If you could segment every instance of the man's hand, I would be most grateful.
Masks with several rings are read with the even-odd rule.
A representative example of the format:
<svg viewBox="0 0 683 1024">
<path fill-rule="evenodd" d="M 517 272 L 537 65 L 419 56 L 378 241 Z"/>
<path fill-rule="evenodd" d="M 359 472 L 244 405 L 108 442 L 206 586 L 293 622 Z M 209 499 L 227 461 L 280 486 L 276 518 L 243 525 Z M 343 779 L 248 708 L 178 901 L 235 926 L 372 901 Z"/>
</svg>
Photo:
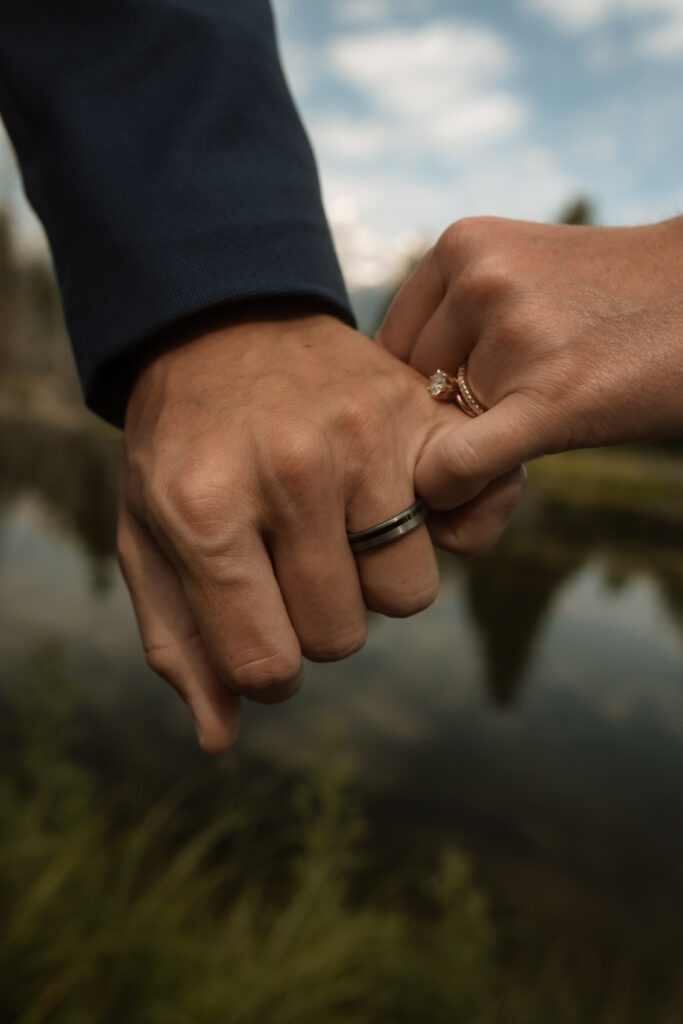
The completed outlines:
<svg viewBox="0 0 683 1024">
<path fill-rule="evenodd" d="M 641 228 L 610 228 L 553 226 L 490 218 L 474 218 L 452 224 L 396 297 L 377 338 L 388 350 L 428 376 L 438 367 L 453 373 L 467 359 L 469 385 L 489 411 L 449 434 L 441 434 L 429 443 L 416 470 L 416 487 L 432 507 L 449 509 L 481 492 L 490 480 L 537 455 L 568 449 L 681 435 L 683 425 L 683 218 Z"/>
<path fill-rule="evenodd" d="M 141 373 L 130 399 L 125 426 L 118 549 L 150 665 L 177 688 L 192 709 L 203 748 L 211 753 L 227 749 L 237 732 L 240 694 L 262 702 L 282 701 L 301 686 L 301 655 L 322 661 L 342 658 L 361 648 L 366 638 L 366 607 L 394 616 L 408 616 L 430 605 L 438 590 L 437 562 L 425 526 L 394 543 L 353 557 L 345 533 L 368 528 L 414 502 L 414 467 L 426 442 L 466 419 L 456 408 L 439 406 L 427 394 L 424 379 L 366 338 L 331 317 L 318 315 L 236 324 L 162 353 Z M 430 527 L 446 547 L 468 553 L 482 549 L 496 538 L 519 495 L 522 482 L 515 473 L 454 517 L 438 515 Z"/>
</svg>

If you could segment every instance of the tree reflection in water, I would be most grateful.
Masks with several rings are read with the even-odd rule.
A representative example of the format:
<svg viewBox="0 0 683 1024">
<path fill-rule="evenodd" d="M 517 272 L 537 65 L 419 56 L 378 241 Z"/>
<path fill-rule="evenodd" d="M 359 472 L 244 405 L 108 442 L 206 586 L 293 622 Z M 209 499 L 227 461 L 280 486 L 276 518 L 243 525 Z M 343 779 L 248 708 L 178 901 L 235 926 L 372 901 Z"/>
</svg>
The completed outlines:
<svg viewBox="0 0 683 1024">
<path fill-rule="evenodd" d="M 117 436 L 95 430 L 82 430 L 9 418 L 0 418 L 0 515 L 18 498 L 36 497 L 53 524 L 63 533 L 77 541 L 91 569 L 93 591 L 104 591 L 111 585 L 115 546 L 118 460 L 119 446 Z"/>
<path fill-rule="evenodd" d="M 518 523 L 487 555 L 468 561 L 465 566 L 466 584 L 470 612 L 481 638 L 487 665 L 487 684 L 492 701 L 502 706 L 513 703 L 524 680 L 537 637 L 553 596 L 560 586 L 581 564 L 583 560 L 580 553 L 564 547 L 539 543 L 539 533 L 548 523 L 534 521 L 533 528 Z"/>
<path fill-rule="evenodd" d="M 610 604 L 603 583 L 618 592 L 643 577 L 653 584 L 683 635 L 683 506 L 675 489 L 682 486 L 675 459 L 668 455 L 672 488 L 629 506 L 599 475 L 593 494 L 579 494 L 573 480 L 559 488 L 535 476 L 509 531 L 489 554 L 473 560 L 442 559 L 445 590 L 436 608 L 394 650 L 395 624 L 374 622 L 380 640 L 348 666 L 325 666 L 334 687 L 314 686 L 293 712 L 285 705 L 253 723 L 251 757 L 288 765 L 315 719 L 315 708 L 345 707 L 368 742 L 363 752 L 370 767 L 364 783 L 392 865 L 398 848 L 413 872 L 436 841 L 456 842 L 471 852 L 499 905 L 544 923 L 548 935 L 574 933 L 578 950 L 590 940 L 609 949 L 631 934 L 642 944 L 633 956 L 659 959 L 668 971 L 671 949 L 680 948 L 680 853 L 683 841 L 677 813 L 683 752 L 676 721 L 668 728 L 680 661 L 675 641 L 652 672 L 639 634 L 628 638 L 632 617 L 605 637 L 600 635 L 612 609 L 592 632 L 589 620 L 568 623 L 557 603 L 568 582 L 590 566 L 599 604 Z M 0 419 L 0 519 L 9 523 L 27 498 L 40 506 L 49 525 L 77 546 L 91 568 L 90 587 L 102 591 L 113 581 L 118 444 L 115 435 L 7 419 Z M 162 742 L 158 693 L 146 680 L 131 615 L 119 647 L 112 637 L 124 621 L 108 601 L 114 594 L 127 609 L 123 589 L 112 588 L 112 595 L 99 594 L 85 625 L 78 620 L 75 646 L 85 668 L 89 756 L 103 774 L 117 773 L 124 753 L 131 778 L 169 782 L 189 756 L 190 738 L 171 722 Z M 479 702 L 480 659 L 469 659 L 469 632 L 449 594 L 466 604 L 483 653 L 484 674 L 492 704 L 518 706 L 503 716 Z M 620 718 L 603 713 L 609 699 L 618 702 L 632 655 L 637 659 L 630 680 L 633 715 Z M 79 580 L 77 601 L 58 580 L 48 599 L 63 601 L 62 625 L 88 602 Z M 460 669 L 451 667 L 453 625 L 468 651 Z M 28 604 L 43 566 L 35 559 L 25 592 Z M 603 679 L 602 654 L 614 664 L 612 679 Z M 546 646 L 538 642 L 559 621 L 562 628 Z M 44 533 L 43 522 L 25 534 L 32 540 Z M 650 682 L 660 695 L 647 704 Z M 518 700 L 529 679 L 528 701 Z M 577 638 L 588 650 L 573 652 Z M 100 674 L 114 684 L 98 686 Z M 565 687 L 564 669 L 574 674 Z M 20 612 L 6 628 L 14 631 Z"/>
<path fill-rule="evenodd" d="M 683 521 L 642 509 L 601 507 L 599 490 L 595 503 L 572 504 L 544 496 L 532 488 L 516 518 L 501 541 L 485 555 L 453 565 L 452 571 L 464 572 L 467 603 L 482 644 L 487 667 L 487 684 L 492 701 L 502 706 L 515 702 L 526 675 L 538 636 L 553 599 L 562 585 L 591 559 L 599 557 L 605 566 L 609 584 L 619 590 L 636 574 L 647 575 L 655 584 L 683 635 Z M 0 513 L 18 499 L 29 496 L 37 498 L 55 526 L 78 543 L 91 568 L 92 590 L 104 592 L 111 583 L 115 548 L 116 502 L 119 444 L 118 435 L 94 429 L 74 429 L 6 417 L 0 420 Z"/>
<path fill-rule="evenodd" d="M 481 638 L 488 669 L 487 682 L 492 701 L 502 706 L 513 703 L 525 678 L 540 630 L 553 598 L 563 584 L 589 561 L 599 558 L 605 567 L 606 581 L 615 592 L 626 586 L 635 575 L 645 575 L 655 582 L 668 610 L 683 632 L 683 524 L 643 512 L 568 505 L 531 494 L 517 520 L 491 552 L 464 563 L 469 608 Z"/>
</svg>

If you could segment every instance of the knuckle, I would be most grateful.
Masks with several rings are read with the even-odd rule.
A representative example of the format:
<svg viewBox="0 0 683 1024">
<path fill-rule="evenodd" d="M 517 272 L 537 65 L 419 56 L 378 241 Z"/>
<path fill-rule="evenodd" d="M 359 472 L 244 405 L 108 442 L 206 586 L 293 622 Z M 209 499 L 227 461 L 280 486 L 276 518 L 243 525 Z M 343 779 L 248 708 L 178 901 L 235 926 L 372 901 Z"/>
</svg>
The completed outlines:
<svg viewBox="0 0 683 1024">
<path fill-rule="evenodd" d="M 144 522 L 147 516 L 150 506 L 149 498 L 150 494 L 150 473 L 140 460 L 125 460 L 125 469 L 120 478 L 120 507 L 137 519 Z M 119 526 L 121 523 L 121 516 L 119 516 Z"/>
<path fill-rule="evenodd" d="M 461 249 L 472 237 L 476 230 L 476 218 L 463 218 L 454 222 L 445 229 L 437 241 L 435 248 L 435 256 L 439 259 L 443 257 L 450 258 Z"/>
<path fill-rule="evenodd" d="M 474 558 L 487 552 L 499 537 L 499 531 L 495 535 L 491 534 L 486 536 L 472 537 L 463 538 L 458 536 L 455 537 L 452 545 L 449 549 L 452 553 L 464 558 Z"/>
<path fill-rule="evenodd" d="M 135 447 L 131 445 L 128 435 L 124 432 L 122 443 L 121 472 L 121 478 L 125 484 L 125 489 L 128 495 L 134 495 L 142 491 L 147 473 L 147 461 L 141 452 Z"/>
<path fill-rule="evenodd" d="M 521 468 L 510 473 L 497 493 L 473 508 L 457 510 L 452 513 L 448 525 L 448 535 L 444 545 L 447 550 L 465 557 L 476 556 L 484 553 L 499 539 L 517 506 L 525 488 L 526 472 Z"/>
<path fill-rule="evenodd" d="M 444 275 L 450 274 L 452 264 L 465 245 L 466 230 L 463 226 L 465 222 L 461 220 L 453 223 L 439 237 L 434 247 L 434 259 Z"/>
<path fill-rule="evenodd" d="M 295 492 L 307 492 L 317 486 L 327 467 L 327 449 L 323 436 L 315 429 L 298 425 L 294 427 L 280 429 L 270 439 L 269 448 L 271 461 L 276 478 Z"/>
<path fill-rule="evenodd" d="M 453 287 L 454 301 L 460 306 L 466 308 L 474 307 L 489 310 L 509 297 L 514 291 L 514 276 L 511 268 L 505 260 L 496 255 L 473 261 L 459 276 Z"/>
<path fill-rule="evenodd" d="M 242 489 L 231 486 L 226 473 L 202 465 L 176 471 L 172 476 L 150 481 L 146 499 L 147 518 L 158 525 L 161 530 L 179 550 L 194 551 L 198 556 L 238 548 L 243 525 L 231 496 Z"/>
<path fill-rule="evenodd" d="M 486 523 L 468 522 L 452 525 L 447 549 L 458 556 L 466 558 L 473 558 L 486 552 L 499 538 L 505 527 L 506 517 L 502 515 Z"/>
<path fill-rule="evenodd" d="M 367 639 L 367 627 L 364 623 L 342 631 L 336 634 L 329 635 L 322 639 L 318 637 L 301 640 L 303 652 L 308 659 L 317 662 L 322 662 L 343 660 L 362 649 Z"/>
<path fill-rule="evenodd" d="M 525 490 L 527 478 L 525 467 L 520 467 L 506 475 L 498 481 L 497 493 L 488 501 L 483 504 L 481 511 L 483 515 L 497 522 L 502 521 L 507 521 L 516 508 Z"/>
<path fill-rule="evenodd" d="M 255 701 L 272 702 L 286 699 L 294 694 L 300 687 L 300 663 L 280 652 L 253 658 L 230 666 L 229 677 L 234 688 L 243 695 Z"/>
<path fill-rule="evenodd" d="M 178 677 L 179 667 L 178 660 L 172 645 L 144 645 L 145 659 L 150 669 L 167 681 L 173 683 L 178 689 Z"/>
<path fill-rule="evenodd" d="M 481 457 L 468 440 L 462 436 L 457 439 L 457 443 L 445 444 L 442 450 L 444 470 L 451 480 L 459 480 L 466 481 L 475 479 L 481 474 L 482 466 Z"/>
<path fill-rule="evenodd" d="M 379 381 L 378 386 L 373 392 L 371 400 L 365 395 L 347 393 L 334 412 L 335 434 L 343 438 L 347 454 L 352 460 L 354 456 L 363 466 L 367 465 L 368 456 L 377 450 L 378 439 L 386 435 L 388 425 L 391 421 L 391 399 L 383 391 L 384 381 Z"/>
<path fill-rule="evenodd" d="M 496 521 L 496 525 L 506 524 L 516 510 L 522 495 L 522 488 L 517 488 L 506 493 L 501 500 L 497 512 Z"/>
<path fill-rule="evenodd" d="M 115 551 L 118 564 L 124 576 L 126 575 L 126 570 L 133 551 L 131 538 L 129 532 L 125 529 L 120 521 L 116 530 Z"/>
<path fill-rule="evenodd" d="M 217 490 L 211 476 L 202 469 L 178 472 L 172 479 L 154 484 L 151 489 L 156 498 L 157 506 L 167 505 L 175 516 L 181 523 L 195 527 L 200 527 L 215 518 L 217 511 Z"/>
<path fill-rule="evenodd" d="M 473 558 L 485 553 L 496 543 L 504 532 L 510 515 L 514 508 L 514 505 L 506 511 L 502 508 L 498 511 L 498 515 L 484 524 L 468 524 L 457 526 L 452 529 L 450 542 L 447 547 L 450 552 L 466 558 Z"/>
<path fill-rule="evenodd" d="M 444 525 L 439 543 L 444 550 L 464 558 L 469 558 L 484 553 L 493 541 L 489 539 L 490 530 L 482 532 L 481 528 L 472 522 L 468 515 L 463 521 L 462 515 L 455 512 Z"/>
<path fill-rule="evenodd" d="M 406 618 L 416 614 L 426 609 L 435 601 L 439 591 L 439 580 L 438 575 L 421 586 L 408 591 L 369 587 L 364 588 L 366 603 L 369 609 L 393 618 Z"/>
<path fill-rule="evenodd" d="M 447 227 L 438 240 L 435 247 L 435 256 L 439 259 L 445 258 L 450 261 L 454 255 L 481 243 L 490 232 L 491 225 L 496 222 L 496 218 L 473 216 L 459 219 Z"/>
<path fill-rule="evenodd" d="M 381 403 L 381 394 L 377 393 L 375 400 L 369 401 L 367 395 L 349 392 L 344 395 L 335 412 L 335 420 L 338 428 L 354 436 L 363 436 L 374 431 L 381 412 L 378 407 Z"/>
<path fill-rule="evenodd" d="M 527 475 L 526 470 L 523 466 L 515 471 L 508 483 L 503 501 L 503 509 L 511 512 L 515 508 L 525 491 L 527 483 Z"/>
</svg>

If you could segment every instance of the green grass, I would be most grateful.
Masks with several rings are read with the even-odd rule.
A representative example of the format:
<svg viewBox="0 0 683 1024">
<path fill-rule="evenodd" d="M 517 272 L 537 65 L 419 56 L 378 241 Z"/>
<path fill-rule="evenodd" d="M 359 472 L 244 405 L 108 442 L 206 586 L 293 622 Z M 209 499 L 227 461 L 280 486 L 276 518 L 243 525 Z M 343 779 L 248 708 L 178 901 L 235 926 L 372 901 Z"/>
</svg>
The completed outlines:
<svg viewBox="0 0 683 1024">
<path fill-rule="evenodd" d="M 41 651 L 10 690 L 13 756 L 0 788 L 0 1021 L 18 1024 L 389 1024 L 631 1024 L 670 1024 L 682 1020 L 672 991 L 644 1003 L 626 974 L 591 986 L 549 951 L 531 961 L 523 950 L 503 953 L 486 897 L 474 881 L 471 865 L 456 849 L 441 852 L 432 875 L 420 883 L 424 903 L 418 914 L 391 884 L 379 886 L 384 895 L 361 900 L 358 882 L 370 849 L 368 828 L 353 797 L 354 761 L 337 742 L 325 737 L 283 806 L 282 790 L 257 798 L 231 783 L 199 824 L 189 824 L 188 808 L 196 803 L 198 782 L 181 782 L 176 789 L 133 813 L 124 827 L 94 773 L 77 758 L 77 689 L 69 680 L 54 649 Z"/>
<path fill-rule="evenodd" d="M 679 456 L 664 454 L 653 449 L 622 447 L 575 451 L 547 457 L 535 461 L 529 465 L 529 481 L 531 490 L 543 497 L 561 501 L 569 505 L 581 505 L 607 509 L 637 511 L 680 519 L 683 502 L 683 459 Z"/>
</svg>

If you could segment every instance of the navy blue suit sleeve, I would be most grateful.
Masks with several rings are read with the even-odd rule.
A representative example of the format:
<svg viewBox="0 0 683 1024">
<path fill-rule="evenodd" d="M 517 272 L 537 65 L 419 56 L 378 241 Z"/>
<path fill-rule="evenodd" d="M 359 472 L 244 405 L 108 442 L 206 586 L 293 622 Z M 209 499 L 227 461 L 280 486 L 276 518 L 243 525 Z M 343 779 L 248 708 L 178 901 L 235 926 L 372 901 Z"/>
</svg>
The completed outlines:
<svg viewBox="0 0 683 1024">
<path fill-rule="evenodd" d="M 60 285 L 66 318 L 88 405 L 109 420 L 120 425 L 139 361 L 158 333 L 207 309 L 259 300 L 298 298 L 353 322 L 346 293 L 323 212 L 314 160 L 280 67 L 268 0 L 0 0 L 0 109 L 18 155 L 26 193 L 46 228 Z"/>
</svg>

